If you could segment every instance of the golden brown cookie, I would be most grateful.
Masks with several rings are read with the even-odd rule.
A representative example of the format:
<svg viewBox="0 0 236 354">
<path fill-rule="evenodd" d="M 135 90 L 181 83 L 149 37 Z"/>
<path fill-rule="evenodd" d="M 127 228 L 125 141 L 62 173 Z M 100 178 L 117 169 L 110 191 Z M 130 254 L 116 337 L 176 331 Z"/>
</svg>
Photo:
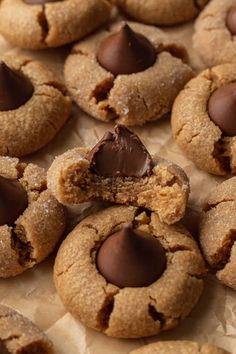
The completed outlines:
<svg viewBox="0 0 236 354">
<path fill-rule="evenodd" d="M 217 186 L 211 193 L 208 198 L 202 216 L 200 227 L 200 243 L 204 256 L 209 264 L 216 272 L 217 278 L 223 283 L 236 290 L 236 260 L 235 256 L 236 252 L 235 238 L 236 222 L 236 177 L 233 177 Z"/>
<path fill-rule="evenodd" d="M 157 213 L 161 221 L 171 224 L 181 219 L 185 213 L 186 206 L 190 190 L 188 178 L 183 170 L 178 166 L 169 161 L 162 159 L 156 155 L 150 156 L 136 135 L 123 126 L 116 126 L 114 133 L 106 133 L 104 137 L 93 149 L 85 148 L 77 148 L 68 151 L 55 159 L 48 171 L 48 186 L 52 194 L 63 204 L 76 204 L 91 200 L 101 200 L 121 204 L 132 205 L 146 208 Z M 106 154 L 97 155 L 98 157 L 97 161 L 104 161 L 98 169 L 94 168 L 94 160 L 91 156 L 94 151 L 102 151 L 103 146 L 108 146 L 108 150 Z M 132 139 L 139 142 L 139 146 L 132 146 Z M 142 153 L 142 149 L 145 149 L 145 154 Z M 145 171 L 141 175 L 140 171 Z M 129 137 L 125 136 L 126 132 Z M 111 149 L 108 144 L 112 145 Z M 101 149 L 97 149 L 100 145 Z"/>
<path fill-rule="evenodd" d="M 173 106 L 171 124 L 174 137 L 177 143 L 182 149 L 189 159 L 193 161 L 199 168 L 213 174 L 220 175 L 224 175 L 236 172 L 236 141 L 234 129 L 235 116 L 234 112 L 235 102 L 234 104 L 236 90 L 234 85 L 230 85 L 236 81 L 236 63 L 220 65 L 204 71 L 198 76 L 190 81 L 180 93 L 177 98 Z M 211 109 L 211 116 L 209 109 L 209 103 L 217 91 L 219 93 L 218 89 L 228 90 L 229 87 L 230 93 L 221 94 L 220 102 L 218 98 Z M 216 124 L 212 119 L 219 114 L 222 120 Z M 227 124 L 229 124 L 228 130 L 226 128 Z"/>
<path fill-rule="evenodd" d="M 19 157 L 29 154 L 41 148 L 51 141 L 69 117 L 71 110 L 71 99 L 66 95 L 64 86 L 48 68 L 38 62 L 28 58 L 20 57 L 11 54 L 7 54 L 1 59 L 5 61 L 0 67 L 0 71 L 1 83 L 0 88 L 1 92 L 0 109 L 0 155 L 16 156 Z M 32 86 L 32 92 L 28 99 L 22 104 L 14 109 L 10 109 L 17 97 L 21 95 L 23 90 L 26 90 L 26 83 L 19 85 L 19 80 L 27 80 L 28 84 Z M 5 101 L 8 101 L 9 107 Z"/>
<path fill-rule="evenodd" d="M 64 209 L 50 193 L 47 188 L 46 181 L 46 173 L 44 169 L 32 164 L 27 165 L 19 162 L 18 158 L 0 157 L 0 189 L 1 193 L 0 202 L 0 209 L 1 213 L 0 218 L 0 277 L 5 278 L 19 274 L 45 259 L 52 251 L 57 243 L 63 232 L 65 227 L 65 213 Z"/>
<path fill-rule="evenodd" d="M 235 0 L 212 0 L 209 4 L 202 12 L 196 22 L 195 29 L 195 33 L 193 38 L 194 42 L 194 47 L 201 56 L 206 65 L 211 66 L 228 62 L 235 62 L 236 44 L 235 37 L 236 33 L 231 26 L 228 22 L 230 21 L 228 18 L 230 12 L 233 7 L 235 8 L 236 4 Z"/>
<path fill-rule="evenodd" d="M 1 354 L 54 354 L 52 343 L 42 331 L 34 324 L 28 319 L 9 307 L 0 304 L 0 350 Z"/>
<path fill-rule="evenodd" d="M 63 243 L 59 250 L 56 260 L 54 271 L 54 277 L 57 290 L 67 310 L 89 327 L 113 337 L 126 338 L 144 337 L 157 334 L 174 327 L 187 316 L 196 304 L 203 290 L 203 277 L 205 270 L 204 262 L 195 242 L 185 228 L 179 224 L 170 226 L 163 224 L 155 213 L 148 214 L 134 207 L 120 206 L 114 206 L 89 216 L 76 226 Z M 149 285 L 141 287 L 119 287 L 108 281 L 98 270 L 96 262 L 102 244 L 110 240 L 110 235 L 120 231 L 127 224 L 132 225 L 136 232 L 148 233 L 155 242 L 159 242 L 165 253 L 166 259 L 165 269 L 161 276 Z M 139 257 L 138 268 L 143 260 Z M 133 247 L 128 254 L 133 253 Z"/>
<path fill-rule="evenodd" d="M 81 39 L 96 29 L 101 25 L 109 20 L 111 10 L 111 6 L 107 0 L 69 0 L 65 1 L 27 0 L 2 0 L 0 8 L 0 33 L 10 42 L 16 46 L 24 48 L 35 49 L 39 49 L 51 47 L 56 47 Z"/>
<path fill-rule="evenodd" d="M 188 21 L 192 19 L 197 16 L 197 15 L 207 3 L 210 0 L 144 0 L 112 0 L 117 5 L 128 15 L 133 18 L 137 20 L 148 24 L 159 25 L 171 25 L 180 23 Z"/>
<path fill-rule="evenodd" d="M 157 28 L 136 23 L 128 22 L 129 27 L 136 34 L 130 34 L 122 21 L 113 25 L 107 30 L 100 31 L 74 46 L 71 55 L 67 58 L 64 69 L 66 85 L 75 102 L 86 112 L 95 118 L 106 122 L 113 121 L 127 125 L 142 125 L 149 121 L 153 121 L 162 117 L 171 110 L 172 104 L 176 96 L 186 83 L 193 75 L 192 69 L 182 61 L 186 59 L 186 50 L 182 45 L 171 39 L 167 35 Z M 98 56 L 102 44 L 113 34 L 119 34 L 115 42 L 119 50 L 113 47 L 108 51 L 107 56 L 116 54 L 121 56 L 120 60 L 112 56 L 111 62 L 128 62 L 132 59 L 133 68 L 139 61 L 141 55 L 141 62 L 148 58 L 148 54 L 143 55 L 144 51 L 139 42 L 137 46 L 137 35 L 143 35 L 152 47 L 155 54 L 154 65 L 151 60 L 151 66 L 147 65 L 145 70 L 129 74 L 114 74 L 102 66 L 98 60 Z M 129 48 L 129 42 L 133 43 Z"/>
<path fill-rule="evenodd" d="M 205 344 L 201 345 L 197 343 L 188 341 L 167 341 L 165 342 L 159 342 L 147 345 L 140 348 L 136 350 L 134 350 L 129 354 L 229 354 L 229 352 L 217 347 L 210 344 Z"/>
</svg>

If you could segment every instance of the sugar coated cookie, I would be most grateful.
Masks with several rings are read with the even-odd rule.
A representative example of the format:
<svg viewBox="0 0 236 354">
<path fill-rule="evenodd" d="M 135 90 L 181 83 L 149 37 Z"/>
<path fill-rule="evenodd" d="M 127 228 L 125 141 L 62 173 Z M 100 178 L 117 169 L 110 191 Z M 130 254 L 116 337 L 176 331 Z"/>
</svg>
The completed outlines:
<svg viewBox="0 0 236 354">
<path fill-rule="evenodd" d="M 225 181 L 216 187 L 210 194 L 207 200 L 202 216 L 200 227 L 200 242 L 203 253 L 208 263 L 212 269 L 216 271 L 217 278 L 223 283 L 236 290 L 236 262 L 235 258 L 236 252 L 235 236 L 236 224 L 236 176 Z"/>
<path fill-rule="evenodd" d="M 63 208 L 47 189 L 45 170 L 33 164 L 21 164 L 17 158 L 0 157 L 0 278 L 6 278 L 19 274 L 45 259 L 52 251 L 60 238 L 65 228 L 65 212 Z"/>
<path fill-rule="evenodd" d="M 229 352 L 210 344 L 205 344 L 201 345 L 197 343 L 188 341 L 168 341 L 164 342 L 159 342 L 147 345 L 140 348 L 129 353 L 132 354 L 229 354 Z"/>
<path fill-rule="evenodd" d="M 236 173 L 236 122 L 235 118 L 236 112 L 236 63 L 228 64 L 220 65 L 204 71 L 198 76 L 190 81 L 180 93 L 174 103 L 171 122 L 173 134 L 176 141 L 186 155 L 190 159 L 200 168 L 210 173 L 218 175 L 225 175 L 231 173 Z"/>
<path fill-rule="evenodd" d="M 0 63 L 0 155 L 16 156 L 20 157 L 35 152 L 51 141 L 69 117 L 71 110 L 71 99 L 66 95 L 64 86 L 50 70 L 38 62 L 32 59 L 17 56 L 9 53 L 5 55 Z"/>
<path fill-rule="evenodd" d="M 211 66 L 231 62 L 235 62 L 236 46 L 235 36 L 236 34 L 236 0 L 212 0 L 206 8 L 202 12 L 196 22 L 195 29 L 195 33 L 193 39 L 195 48 L 202 58 L 206 65 Z"/>
<path fill-rule="evenodd" d="M 136 338 L 154 335 L 174 327 L 189 314 L 198 301 L 203 289 L 203 276 L 205 272 L 205 265 L 197 245 L 185 228 L 179 224 L 169 226 L 161 222 L 157 214 L 129 206 L 113 206 L 85 218 L 67 237 L 60 248 L 55 262 L 54 277 L 57 290 L 67 310 L 84 324 L 109 336 L 121 338 Z"/>
<path fill-rule="evenodd" d="M 28 319 L 9 307 L 0 304 L 0 353 L 3 354 L 54 354 L 52 343 L 42 331 L 34 324 Z"/>
<path fill-rule="evenodd" d="M 109 29 L 101 31 L 80 42 L 73 47 L 72 52 L 66 60 L 64 71 L 66 85 L 75 102 L 86 112 L 95 118 L 106 122 L 113 121 L 126 125 L 142 125 L 147 122 L 156 120 L 162 117 L 171 110 L 174 99 L 185 84 L 193 75 L 192 69 L 184 62 L 187 58 L 187 52 L 182 45 L 157 28 L 132 22 L 126 23 L 120 22 L 111 25 Z"/>
<path fill-rule="evenodd" d="M 116 5 L 129 16 L 137 20 L 148 24 L 159 25 L 171 25 L 180 23 L 188 21 L 194 18 L 203 8 L 207 4 L 209 0 L 144 0 L 112 0 Z"/>
<path fill-rule="evenodd" d="M 10 42 L 16 46 L 31 49 L 40 49 L 52 47 L 56 47 L 81 39 L 109 20 L 111 11 L 111 6 L 107 0 L 57 0 L 2 0 L 0 7 L 0 33 Z"/>
</svg>

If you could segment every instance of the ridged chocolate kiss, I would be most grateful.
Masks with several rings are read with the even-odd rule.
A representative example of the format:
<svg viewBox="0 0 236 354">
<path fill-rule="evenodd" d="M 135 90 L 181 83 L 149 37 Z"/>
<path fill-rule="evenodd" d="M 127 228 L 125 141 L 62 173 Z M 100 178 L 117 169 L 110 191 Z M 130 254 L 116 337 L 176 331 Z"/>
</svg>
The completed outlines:
<svg viewBox="0 0 236 354">
<path fill-rule="evenodd" d="M 26 208 L 28 204 L 28 200 L 27 193 L 18 180 L 14 180 L 8 179 L 0 175 L 0 225 L 12 225 L 23 212 Z"/>
<path fill-rule="evenodd" d="M 230 136 L 236 136 L 236 83 L 229 83 L 214 91 L 209 100 L 208 105 L 208 109 L 211 120 L 223 131 L 225 135 Z"/>
<path fill-rule="evenodd" d="M 113 234 L 106 239 L 98 251 L 97 260 L 97 268 L 107 281 L 121 288 L 128 287 L 143 287 L 148 286 L 158 279 L 166 268 L 166 258 L 165 251 L 159 241 L 154 237 L 146 233 L 134 229 L 130 226 L 125 226 L 118 232 Z"/>
<path fill-rule="evenodd" d="M 98 51 L 97 55 L 97 59 L 101 66 L 110 72 L 115 75 L 130 74 L 139 72 L 145 70 L 150 67 L 155 63 L 157 56 L 155 49 L 148 39 L 142 35 L 133 31 L 126 23 L 119 32 L 111 35 L 102 42 Z"/>
<path fill-rule="evenodd" d="M 89 153 L 87 157 L 90 163 L 90 170 L 94 173 L 106 177 L 136 177 L 138 178 L 151 175 L 153 166 L 152 159 L 150 155 L 138 137 L 124 126 L 120 125 L 116 125 L 113 133 L 107 132 L 104 136 Z"/>
<path fill-rule="evenodd" d="M 23 104 L 30 99 L 33 93 L 33 87 L 29 79 L 24 76 L 20 73 L 16 71 L 11 69 L 2 61 L 0 61 L 0 111 L 4 111 L 13 110 L 19 107 Z"/>
<path fill-rule="evenodd" d="M 228 13 L 226 19 L 226 24 L 228 28 L 232 35 L 236 35 L 236 6 L 235 6 L 231 8 Z"/>
<path fill-rule="evenodd" d="M 64 1 L 62 0 L 24 0 L 25 3 L 32 5 L 43 5 L 47 3 L 50 3 Z"/>
</svg>

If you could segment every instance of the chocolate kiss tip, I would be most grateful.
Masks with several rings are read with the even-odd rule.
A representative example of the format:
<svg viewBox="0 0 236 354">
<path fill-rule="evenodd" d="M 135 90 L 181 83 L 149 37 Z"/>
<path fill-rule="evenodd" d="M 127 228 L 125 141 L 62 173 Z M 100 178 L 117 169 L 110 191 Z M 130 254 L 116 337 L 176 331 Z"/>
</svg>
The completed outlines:
<svg viewBox="0 0 236 354">
<path fill-rule="evenodd" d="M 153 167 L 152 158 L 138 137 L 124 126 L 120 125 L 116 125 L 113 133 L 107 132 L 104 136 L 89 153 L 87 157 L 90 163 L 90 170 L 95 174 L 106 177 L 135 177 L 139 178 L 152 175 Z"/>
<path fill-rule="evenodd" d="M 97 59 L 101 66 L 110 72 L 115 75 L 126 75 L 135 73 L 143 71 L 149 68 L 155 63 L 157 55 L 154 47 L 148 39 L 142 35 L 133 31 L 126 23 L 120 31 L 107 37 L 101 44 L 98 51 L 97 55 Z"/>
<path fill-rule="evenodd" d="M 2 61 L 0 61 L 0 111 L 4 111 L 13 110 L 19 107 L 29 100 L 33 93 L 33 87 L 29 79 L 22 74 L 16 71 L 11 69 Z"/>
<path fill-rule="evenodd" d="M 166 257 L 164 248 L 156 238 L 144 232 L 138 230 L 134 230 L 131 226 L 125 226 L 118 232 L 113 234 L 106 239 L 100 248 L 97 255 L 97 268 L 107 281 L 121 288 L 128 287 L 143 287 L 148 286 L 160 278 L 166 266 Z"/>
<path fill-rule="evenodd" d="M 18 180 L 13 180 L 0 176 L 0 225 L 7 225 L 11 226 L 24 211 L 28 204 L 28 198 L 27 193 Z"/>
</svg>

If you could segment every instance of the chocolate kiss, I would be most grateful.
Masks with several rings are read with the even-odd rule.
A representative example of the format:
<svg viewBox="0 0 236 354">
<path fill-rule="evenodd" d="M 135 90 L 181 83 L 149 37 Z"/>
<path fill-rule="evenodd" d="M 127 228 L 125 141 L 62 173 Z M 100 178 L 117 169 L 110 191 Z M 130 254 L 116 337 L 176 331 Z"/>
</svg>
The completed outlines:
<svg viewBox="0 0 236 354">
<path fill-rule="evenodd" d="M 24 0 L 24 2 L 31 5 L 35 5 L 40 4 L 38 5 L 43 5 L 47 3 L 50 3 L 62 1 L 64 0 Z"/>
<path fill-rule="evenodd" d="M 208 107 L 209 115 L 212 120 L 226 135 L 231 136 L 236 136 L 236 83 L 230 83 L 216 90 L 211 96 L 209 100 Z"/>
<path fill-rule="evenodd" d="M 8 179 L 0 175 L 0 225 L 12 225 L 23 212 L 26 208 L 28 204 L 28 200 L 27 193 L 18 180 L 14 180 Z"/>
<path fill-rule="evenodd" d="M 33 87 L 29 79 L 24 76 L 20 73 L 16 71 L 9 68 L 4 62 L 0 61 L 0 111 L 4 111 L 13 110 L 19 107 L 29 100 L 33 93 Z"/>
<path fill-rule="evenodd" d="M 150 155 L 140 140 L 137 135 L 128 130 L 124 125 L 116 125 L 113 133 L 109 132 L 104 135 L 104 136 L 90 152 L 87 157 L 90 162 L 90 167 L 91 171 L 99 175 L 107 177 L 115 177 L 119 176 L 126 177 L 140 177 L 152 175 L 152 160 Z"/>
<path fill-rule="evenodd" d="M 236 35 L 236 8 L 235 6 L 230 9 L 226 18 L 226 24 L 228 28 L 231 33 L 231 34 Z"/>
<path fill-rule="evenodd" d="M 165 251 L 159 241 L 155 238 L 144 232 L 132 229 L 130 226 L 125 226 L 120 231 L 109 236 L 104 242 L 98 252 L 97 259 L 97 268 L 107 281 L 121 288 L 128 287 L 143 287 L 148 286 L 158 279 L 163 272 L 166 266 L 166 258 Z"/>
<path fill-rule="evenodd" d="M 97 59 L 101 66 L 110 72 L 115 75 L 130 74 L 139 72 L 145 70 L 150 67 L 155 63 L 157 56 L 155 49 L 148 39 L 142 35 L 133 31 L 126 23 L 119 32 L 111 35 L 102 42 L 98 51 L 97 55 Z"/>
<path fill-rule="evenodd" d="M 7 349 L 3 341 L 1 339 L 0 342 L 0 354 L 10 354 L 10 353 Z"/>
</svg>

